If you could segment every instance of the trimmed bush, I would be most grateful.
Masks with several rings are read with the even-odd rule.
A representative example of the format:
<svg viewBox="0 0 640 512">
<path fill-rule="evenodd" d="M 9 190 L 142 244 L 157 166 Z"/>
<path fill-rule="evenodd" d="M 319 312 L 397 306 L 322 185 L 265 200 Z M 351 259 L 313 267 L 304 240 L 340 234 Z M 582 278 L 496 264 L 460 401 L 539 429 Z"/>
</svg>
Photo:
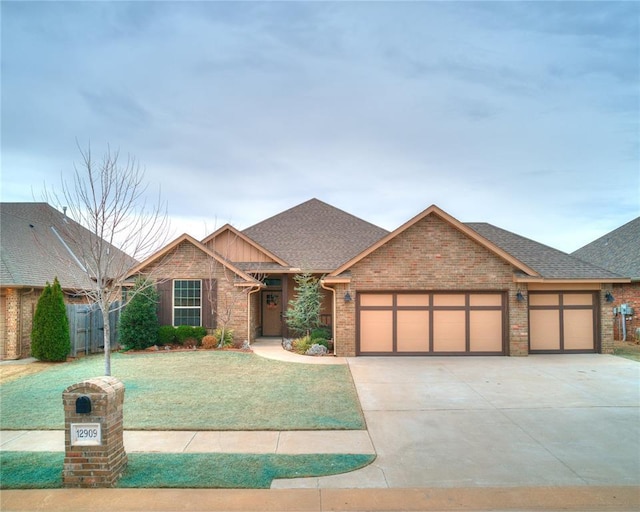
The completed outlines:
<svg viewBox="0 0 640 512">
<path fill-rule="evenodd" d="M 326 340 L 331 339 L 332 335 L 331 330 L 327 327 L 318 327 L 320 328 L 313 329 L 310 334 L 311 338 L 314 339 L 324 339 Z"/>
<path fill-rule="evenodd" d="M 216 348 L 218 344 L 218 340 L 212 335 L 207 335 L 203 337 L 201 342 L 204 349 L 212 349 Z"/>
<path fill-rule="evenodd" d="M 63 294 L 59 281 L 56 277 L 52 286 L 48 281 L 38 301 L 33 319 L 31 338 L 31 348 L 32 356 L 42 361 L 65 361 L 71 349 L 69 326 Z"/>
<path fill-rule="evenodd" d="M 192 326 L 185 325 L 181 325 L 176 327 L 175 332 L 176 338 L 176 342 L 181 345 L 189 344 L 189 340 L 195 341 L 193 330 Z"/>
<path fill-rule="evenodd" d="M 158 333 L 158 344 L 163 345 L 168 345 L 172 344 L 176 342 L 176 328 L 170 325 L 159 326 Z"/>
<path fill-rule="evenodd" d="M 123 310 L 119 322 L 119 343 L 127 350 L 143 350 L 158 343 L 158 336 L 159 326 L 157 314 L 158 293 L 153 285 L 139 277 L 132 291 L 132 298 Z"/>
<path fill-rule="evenodd" d="M 197 326 L 182 325 L 175 328 L 176 342 L 182 345 L 199 345 L 204 336 L 207 334 L 206 328 Z"/>
</svg>

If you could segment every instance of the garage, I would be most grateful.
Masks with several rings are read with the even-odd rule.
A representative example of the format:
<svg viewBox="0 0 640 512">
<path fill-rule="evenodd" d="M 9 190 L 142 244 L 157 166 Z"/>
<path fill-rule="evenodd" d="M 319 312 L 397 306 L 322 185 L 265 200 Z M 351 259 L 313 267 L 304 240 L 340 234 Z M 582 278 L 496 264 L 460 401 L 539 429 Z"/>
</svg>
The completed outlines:
<svg viewBox="0 0 640 512">
<path fill-rule="evenodd" d="M 529 296 L 529 338 L 530 342 L 529 353 L 595 352 L 597 348 L 597 292 L 538 292 L 530 291 Z"/>
<path fill-rule="evenodd" d="M 506 312 L 504 292 L 362 292 L 357 294 L 357 322 L 356 331 L 358 355 L 505 355 Z"/>
</svg>

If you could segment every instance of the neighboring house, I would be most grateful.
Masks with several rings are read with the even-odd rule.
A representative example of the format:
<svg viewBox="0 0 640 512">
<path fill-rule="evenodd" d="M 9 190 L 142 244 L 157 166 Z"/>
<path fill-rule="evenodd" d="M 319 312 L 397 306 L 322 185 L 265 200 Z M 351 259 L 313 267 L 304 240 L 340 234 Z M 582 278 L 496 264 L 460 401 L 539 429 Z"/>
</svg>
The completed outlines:
<svg viewBox="0 0 640 512">
<path fill-rule="evenodd" d="M 30 339 L 33 317 L 38 299 L 46 283 L 51 283 L 57 277 L 65 294 L 65 302 L 70 303 L 86 302 L 81 292 L 92 287 L 79 257 L 94 235 L 61 212 L 46 203 L 0 203 L 0 359 L 17 359 L 30 356 Z M 130 260 L 133 266 L 133 260 L 114 247 L 117 255 Z M 69 233 L 77 234 L 76 240 Z"/>
<path fill-rule="evenodd" d="M 618 283 L 613 286 L 610 301 L 607 305 L 609 309 L 616 308 L 615 331 L 614 335 L 616 340 L 623 340 L 623 331 L 626 331 L 626 341 L 635 340 L 640 326 L 640 216 L 572 253 L 572 255 L 580 259 L 631 279 L 631 283 Z M 620 314 L 620 307 L 623 303 L 633 308 L 633 314 L 627 315 Z M 623 330 L 623 320 L 626 324 Z"/>
<path fill-rule="evenodd" d="M 629 283 L 629 279 L 489 224 L 464 224 L 433 205 L 391 233 L 314 198 L 240 232 L 227 224 L 200 242 L 185 234 L 134 268 L 130 275 L 153 273 L 159 280 L 161 322 L 174 325 L 186 323 L 213 328 L 223 320 L 241 340 L 265 336 L 288 336 L 285 322 L 288 302 L 295 296 L 293 276 L 304 271 L 320 276 L 324 291 L 323 320 L 332 330 L 337 356 L 376 355 L 526 355 L 530 353 L 611 352 L 613 348 L 613 319 L 604 295 L 617 283 Z"/>
</svg>

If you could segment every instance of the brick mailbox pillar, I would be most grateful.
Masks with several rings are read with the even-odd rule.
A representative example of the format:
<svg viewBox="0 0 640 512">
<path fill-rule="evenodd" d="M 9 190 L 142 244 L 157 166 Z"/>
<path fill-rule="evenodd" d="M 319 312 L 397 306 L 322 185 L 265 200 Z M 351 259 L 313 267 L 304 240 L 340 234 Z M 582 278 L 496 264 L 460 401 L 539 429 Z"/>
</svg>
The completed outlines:
<svg viewBox="0 0 640 512">
<path fill-rule="evenodd" d="M 63 487 L 113 487 L 124 471 L 128 461 L 123 442 L 123 421 L 124 383 L 113 377 L 100 377 L 81 382 L 68 387 L 63 393 L 63 400 L 65 416 L 65 455 L 63 473 Z"/>
</svg>

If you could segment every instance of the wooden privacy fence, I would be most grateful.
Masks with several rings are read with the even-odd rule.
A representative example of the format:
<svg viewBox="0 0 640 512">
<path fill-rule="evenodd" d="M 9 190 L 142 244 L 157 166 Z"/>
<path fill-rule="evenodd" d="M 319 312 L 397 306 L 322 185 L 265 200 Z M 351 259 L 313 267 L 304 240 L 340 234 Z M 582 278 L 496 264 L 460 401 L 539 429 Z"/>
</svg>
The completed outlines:
<svg viewBox="0 0 640 512">
<path fill-rule="evenodd" d="M 103 352 L 104 348 L 104 327 L 102 313 L 97 304 L 66 304 L 66 310 L 69 323 L 71 343 L 71 349 L 70 356 L 76 357 L 80 354 L 90 354 Z M 110 347 L 115 350 L 117 343 L 117 332 L 120 310 L 118 302 L 112 304 L 109 316 L 110 330 Z"/>
</svg>

